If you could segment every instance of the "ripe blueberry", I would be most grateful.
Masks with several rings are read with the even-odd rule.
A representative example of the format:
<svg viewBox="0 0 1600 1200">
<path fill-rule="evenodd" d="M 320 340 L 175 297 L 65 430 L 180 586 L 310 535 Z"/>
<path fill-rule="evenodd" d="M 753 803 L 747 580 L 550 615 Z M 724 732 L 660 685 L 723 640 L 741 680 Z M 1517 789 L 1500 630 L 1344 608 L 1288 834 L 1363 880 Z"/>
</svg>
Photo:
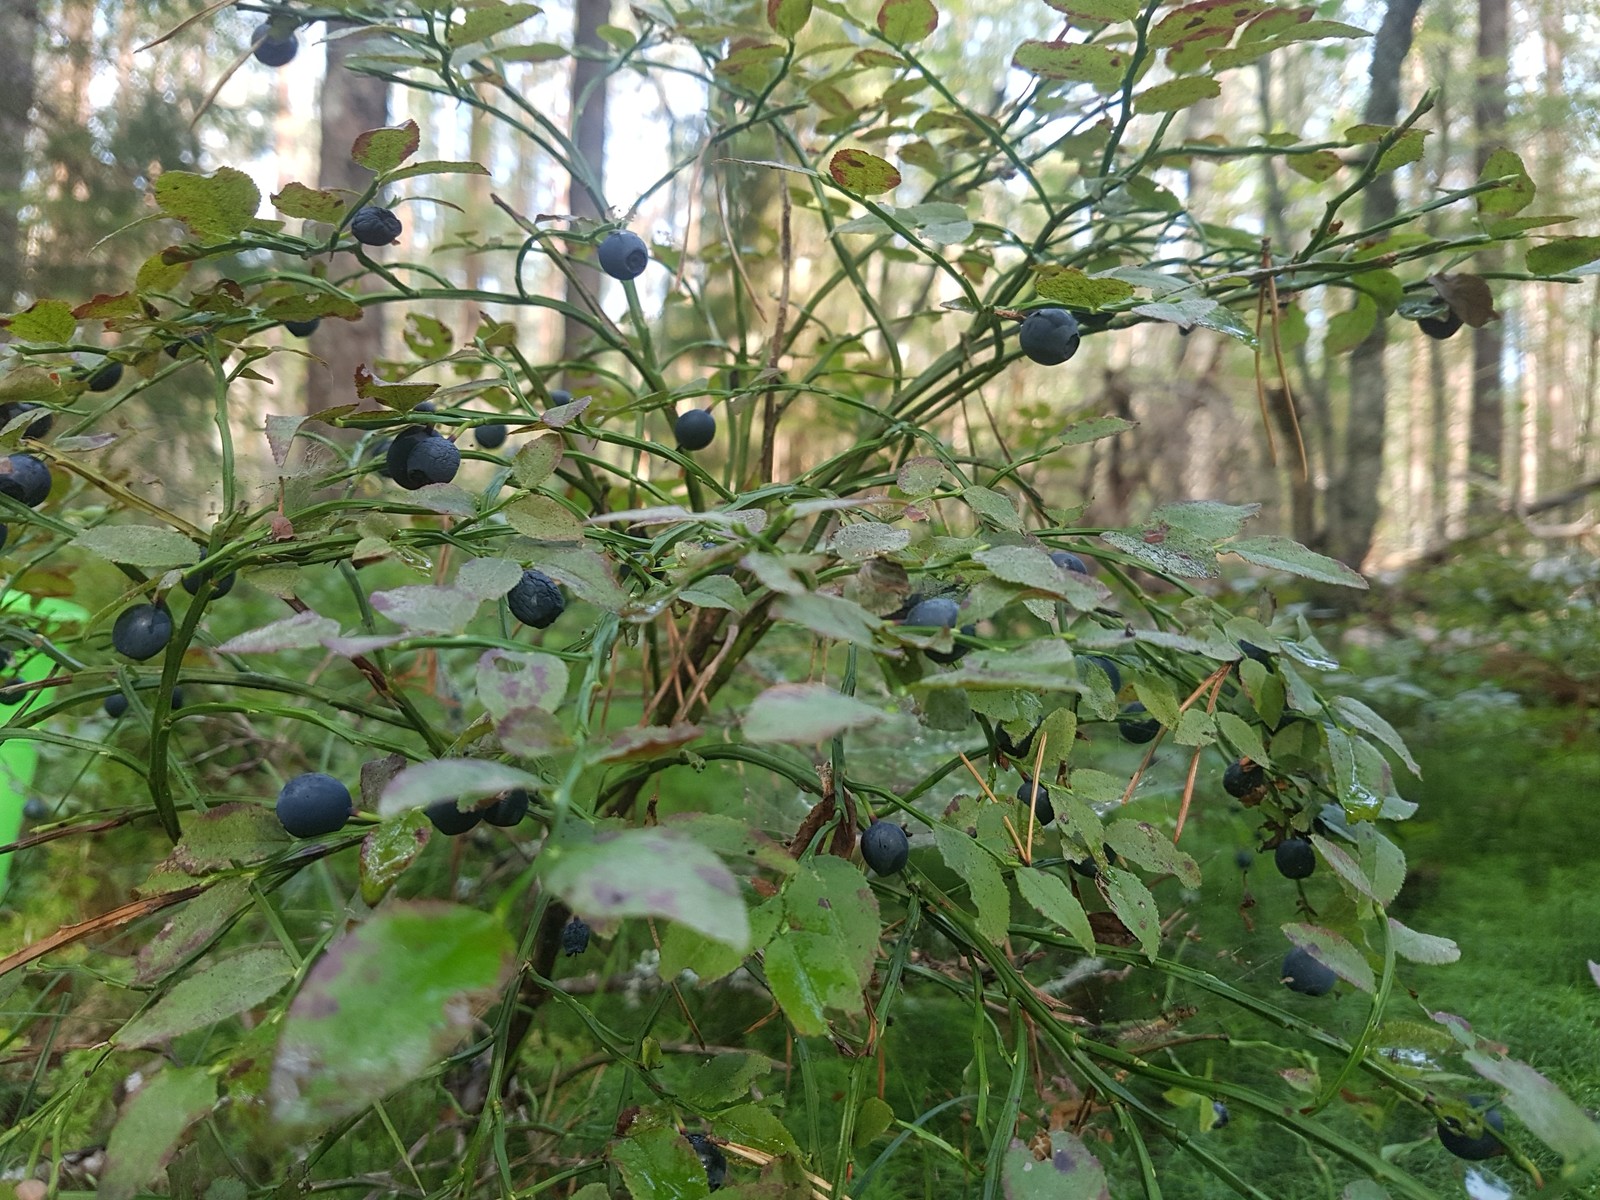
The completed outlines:
<svg viewBox="0 0 1600 1200">
<path fill-rule="evenodd" d="M 458 448 L 438 431 L 428 427 L 415 427 L 398 434 L 389 445 L 385 458 L 385 473 L 406 490 L 417 490 L 431 483 L 446 483 L 451 481 L 459 470 L 460 456 Z"/>
<path fill-rule="evenodd" d="M 565 598 L 555 581 L 537 569 L 525 569 L 521 579 L 506 595 L 507 604 L 513 616 L 523 623 L 536 628 L 546 628 L 560 616 L 565 607 Z"/>
<path fill-rule="evenodd" d="M 1223 786 L 1228 795 L 1241 799 L 1265 785 L 1265 773 L 1261 767 L 1248 760 L 1238 760 L 1228 764 L 1223 775 Z"/>
<path fill-rule="evenodd" d="M 1463 324 L 1462 318 L 1452 309 L 1447 309 L 1443 316 L 1420 318 L 1417 323 L 1421 331 L 1431 338 L 1438 340 L 1448 339 L 1460 330 Z"/>
<path fill-rule="evenodd" d="M 1227 1126 L 1231 1118 L 1229 1111 L 1225 1104 L 1219 1100 L 1212 1100 L 1212 1106 L 1213 1116 L 1212 1129 L 1221 1129 Z"/>
<path fill-rule="evenodd" d="M 525 789 L 517 788 L 509 791 L 488 808 L 482 812 L 483 819 L 494 826 L 505 828 L 514 827 L 522 821 L 528 812 L 531 797 Z"/>
<path fill-rule="evenodd" d="M 203 332 L 188 333 L 178 340 L 166 343 L 164 350 L 168 357 L 176 359 L 185 346 L 198 349 L 204 346 L 205 336 Z"/>
<path fill-rule="evenodd" d="M 1070 359 L 1079 349 L 1080 335 L 1078 322 L 1067 310 L 1056 307 L 1033 309 L 1022 322 L 1018 337 L 1019 344 L 1025 355 L 1033 361 L 1042 365 L 1057 365 Z"/>
<path fill-rule="evenodd" d="M 1270 652 L 1250 642 L 1241 640 L 1239 646 L 1244 656 L 1270 668 L 1274 663 Z"/>
<path fill-rule="evenodd" d="M 399 218 L 388 209 L 374 205 L 366 205 L 356 210 L 349 223 L 349 230 L 356 241 L 369 246 L 383 246 L 392 244 L 400 237 L 403 227 Z"/>
<path fill-rule="evenodd" d="M 1298 993 L 1311 996 L 1321 996 L 1330 991 L 1337 981 L 1338 976 L 1303 947 L 1296 946 L 1289 951 L 1283 961 L 1280 977 L 1285 986 Z"/>
<path fill-rule="evenodd" d="M 1235 864 L 1242 871 L 1247 871 L 1254 863 L 1255 855 L 1252 850 L 1245 848 L 1238 848 L 1235 853 Z"/>
<path fill-rule="evenodd" d="M 1019 741 L 1014 739 L 1002 725 L 995 728 L 996 747 L 1009 758 L 1022 759 L 1028 756 L 1035 736 L 1039 728 L 1036 723 Z"/>
<path fill-rule="evenodd" d="M 48 497 L 54 480 L 49 469 L 40 459 L 28 454 L 15 453 L 8 456 L 4 464 L 0 464 L 0 493 L 19 501 L 29 507 L 36 507 Z"/>
<path fill-rule="evenodd" d="M 258 26 L 253 35 L 254 57 L 264 65 L 275 68 L 284 66 L 294 58 L 298 50 L 297 36 L 292 31 L 285 37 L 273 37 L 272 22 L 268 21 Z"/>
<path fill-rule="evenodd" d="M 103 711 L 112 718 L 119 718 L 126 712 L 129 706 L 129 701 L 126 695 L 120 691 L 106 697 L 103 702 Z"/>
<path fill-rule="evenodd" d="M 1157 719 L 1140 717 L 1148 711 L 1141 702 L 1135 701 L 1124 707 L 1119 718 L 1119 730 L 1124 740 L 1136 744 L 1144 744 L 1150 742 L 1160 733 L 1161 727 Z"/>
<path fill-rule="evenodd" d="M 1114 661 L 1104 656 L 1098 655 L 1083 655 L 1080 660 L 1085 663 L 1093 663 L 1103 671 L 1107 678 L 1114 696 L 1121 691 L 1122 683 L 1120 673 Z"/>
<path fill-rule="evenodd" d="M 549 392 L 552 407 L 558 407 L 571 403 L 573 398 L 571 392 L 565 389 L 553 389 Z"/>
<path fill-rule="evenodd" d="M 1481 1161 L 1505 1153 L 1505 1144 L 1489 1130 L 1504 1133 L 1504 1119 L 1498 1107 L 1489 1106 L 1482 1113 L 1481 1120 L 1483 1128 L 1475 1131 L 1471 1125 L 1459 1118 L 1444 1116 L 1437 1123 L 1437 1134 L 1443 1147 L 1457 1157 L 1472 1161 Z M 1472 1096 L 1467 1098 L 1469 1106 L 1476 1110 L 1484 1109 L 1491 1102 L 1481 1096 Z"/>
<path fill-rule="evenodd" d="M 906 866 L 909 856 L 909 843 L 907 835 L 902 827 L 891 822 L 875 820 L 861 836 L 860 846 L 863 859 L 867 866 L 880 876 L 896 875 Z"/>
<path fill-rule="evenodd" d="M 1055 815 L 1048 788 L 1034 780 L 1024 777 L 1016 793 L 1017 800 L 1024 804 L 1031 804 L 1035 820 L 1041 825 L 1049 825 L 1053 820 Z"/>
<path fill-rule="evenodd" d="M 382 446 L 385 461 L 381 473 L 405 487 L 404 480 L 408 477 L 406 469 L 408 458 L 420 441 L 434 432 L 429 426 L 409 426 Z"/>
<path fill-rule="evenodd" d="M 708 1188 L 711 1192 L 717 1190 L 725 1183 L 727 1169 L 726 1158 L 721 1151 L 705 1134 L 696 1132 L 684 1132 L 683 1136 L 693 1147 L 707 1174 Z"/>
<path fill-rule="evenodd" d="M 716 421 L 710 410 L 690 409 L 679 415 L 674 424 L 674 433 L 680 450 L 693 452 L 703 449 L 711 444 L 716 432 Z"/>
<path fill-rule="evenodd" d="M 39 797 L 30 797 L 25 803 L 23 810 L 23 817 L 30 821 L 38 821 L 46 819 L 50 814 L 48 806 Z"/>
<path fill-rule="evenodd" d="M 308 320 L 288 320 L 284 322 L 284 328 L 292 335 L 299 338 L 308 338 L 320 327 L 320 318 L 312 318 Z"/>
<path fill-rule="evenodd" d="M 41 439 L 47 435 L 53 426 L 54 415 L 37 404 L 26 402 L 6 402 L 0 405 L 0 426 L 7 425 L 13 420 L 31 411 L 38 411 L 41 415 L 29 423 L 25 429 L 25 436 L 31 439 Z"/>
<path fill-rule="evenodd" d="M 1100 874 L 1099 865 L 1092 856 L 1087 858 L 1070 862 L 1070 866 L 1076 873 L 1091 879 L 1098 878 Z M 1102 850 L 1108 865 L 1115 865 L 1118 860 L 1117 856 L 1109 844 L 1103 843 Z"/>
<path fill-rule="evenodd" d="M 561 933 L 561 942 L 564 953 L 569 957 L 583 954 L 588 947 L 591 934 L 590 927 L 579 917 L 573 915 L 563 927 Z"/>
<path fill-rule="evenodd" d="M 353 811 L 351 796 L 344 784 L 323 772 L 308 772 L 296 776 L 285 783 L 279 793 L 275 811 L 282 826 L 294 838 L 307 838 L 335 832 L 342 828 Z"/>
<path fill-rule="evenodd" d="M 600 244 L 598 255 L 600 264 L 605 273 L 615 279 L 624 281 L 634 279 L 644 271 L 650 260 L 648 247 L 638 235 L 630 231 L 620 230 L 610 234 Z"/>
<path fill-rule="evenodd" d="M 956 601 L 947 597 L 932 597 L 920 600 L 910 608 L 905 617 L 903 623 L 909 626 L 949 629 L 954 628 L 959 612 L 959 606 Z"/>
<path fill-rule="evenodd" d="M 0 678 L 0 706 L 10 707 L 22 702 L 26 698 L 27 694 L 23 687 L 25 681 L 19 678 Z"/>
<path fill-rule="evenodd" d="M 482 819 L 483 814 L 476 808 L 462 812 L 455 799 L 446 799 L 427 806 L 424 811 L 430 821 L 438 831 L 448 836 L 457 836 L 468 832 L 479 824 Z"/>
<path fill-rule="evenodd" d="M 485 449 L 497 449 L 505 443 L 508 433 L 508 425 L 501 423 L 491 423 L 477 426 L 474 431 L 475 438 L 479 446 Z"/>
<path fill-rule="evenodd" d="M 209 570 L 197 565 L 182 580 L 183 587 L 191 595 L 197 595 L 203 583 L 213 576 Z M 236 572 L 231 572 L 214 582 L 212 593 L 212 599 L 223 597 L 232 590 L 237 580 Z M 202 548 L 199 559 L 203 562 L 208 552 Z"/>
<path fill-rule="evenodd" d="M 1284 877 L 1297 880 L 1307 878 L 1314 872 L 1316 864 L 1316 855 L 1311 843 L 1304 838 L 1294 837 L 1283 841 L 1275 848 L 1274 857 L 1277 868 Z"/>
<path fill-rule="evenodd" d="M 173 631 L 172 617 L 164 605 L 152 604 L 136 604 L 122 611 L 114 622 L 111 639 L 113 648 L 127 657 L 140 661 L 146 660 L 161 652 L 169 642 Z"/>
<path fill-rule="evenodd" d="M 1060 568 L 1081 575 L 1086 575 L 1090 573 L 1087 565 L 1081 557 L 1071 552 L 1060 550 L 1050 552 L 1049 558 Z"/>
<path fill-rule="evenodd" d="M 108 358 L 87 376 L 86 382 L 89 392 L 101 393 L 111 390 L 120 382 L 124 368 L 122 363 Z"/>
</svg>

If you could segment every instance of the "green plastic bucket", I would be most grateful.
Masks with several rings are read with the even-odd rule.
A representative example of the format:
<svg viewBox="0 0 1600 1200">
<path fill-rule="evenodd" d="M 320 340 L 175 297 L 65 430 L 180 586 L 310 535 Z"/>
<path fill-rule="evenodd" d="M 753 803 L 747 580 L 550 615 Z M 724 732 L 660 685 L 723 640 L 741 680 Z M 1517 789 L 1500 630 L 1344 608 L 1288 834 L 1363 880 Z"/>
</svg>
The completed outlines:
<svg viewBox="0 0 1600 1200">
<path fill-rule="evenodd" d="M 8 738 L 0 742 L 0 845 L 8 845 L 18 840 L 22 828 L 24 807 L 31 794 L 38 763 L 39 743 L 27 738 Z M 54 638 L 65 626 L 78 625 L 87 620 L 89 614 L 76 603 L 53 598 L 34 598 L 21 593 L 10 593 L 0 603 L 0 615 L 11 617 L 25 613 L 44 618 L 45 633 Z M 30 682 L 45 678 L 57 668 L 45 654 L 24 651 L 20 668 L 7 674 L 11 677 Z M 0 718 L 6 725 L 39 701 L 43 693 L 30 693 L 29 699 L 11 708 L 0 707 Z M 11 854 L 0 855 L 0 897 L 8 889 Z"/>
</svg>

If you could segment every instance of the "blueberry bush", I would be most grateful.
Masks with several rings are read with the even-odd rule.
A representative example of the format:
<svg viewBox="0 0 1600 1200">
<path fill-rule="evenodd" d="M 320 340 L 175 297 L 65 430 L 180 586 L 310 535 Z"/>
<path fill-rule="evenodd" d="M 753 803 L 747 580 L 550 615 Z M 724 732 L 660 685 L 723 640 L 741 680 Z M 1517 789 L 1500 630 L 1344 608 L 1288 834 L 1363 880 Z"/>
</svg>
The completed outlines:
<svg viewBox="0 0 1600 1200">
<path fill-rule="evenodd" d="M 1429 99 L 1395 127 L 1354 126 L 1333 139 L 1180 140 L 1175 120 L 1266 54 L 1361 32 L 1309 9 L 1249 1 L 1049 0 L 992 108 L 955 94 L 938 73 L 950 23 L 931 0 L 770 0 L 761 13 L 640 3 L 608 35 L 608 71 L 700 87 L 705 123 L 666 177 L 598 222 L 500 209 L 507 233 L 470 235 L 487 268 L 470 284 L 407 252 L 406 221 L 444 176 L 489 174 L 486 165 L 433 158 L 415 121 L 366 132 L 350 150 L 372 179 L 360 196 L 291 183 L 268 199 L 240 169 L 160 174 L 149 199 L 174 239 L 115 294 L 43 297 L 6 319 L 3 448 L 5 715 L 0 751 L 34 765 L 41 799 L 10 855 L 15 886 L 60 900 L 5 928 L 1 1167 L 56 1191 L 240 1198 L 343 1192 L 401 1196 L 758 1197 L 1430 1197 L 1532 1185 L 1573 1194 L 1600 1164 L 1600 1127 L 1543 1076 L 1426 999 L 1427 973 L 1463 951 L 1388 914 L 1406 879 L 1396 773 L 1416 770 L 1403 739 L 1373 707 L 1333 686 L 1338 665 L 1282 591 L 1366 586 L 1351 567 L 1249 526 L 1255 502 L 1170 495 L 1127 529 L 1088 525 L 1071 463 L 1138 428 L 1089 404 L 1094 346 L 1164 327 L 1226 342 L 1270 380 L 1312 297 L 1343 296 L 1378 319 L 1447 321 L 1473 251 L 1531 238 L 1526 275 L 1550 277 L 1593 256 L 1592 238 L 1545 238 L 1517 157 L 1376 229 L 1355 228 L 1353 198 L 1420 156 Z M 382 27 L 354 66 L 439 103 L 471 107 L 603 201 L 596 174 L 503 68 L 552 56 L 521 33 L 533 4 L 262 8 L 255 58 L 286 63 L 319 19 Z M 1200 220 L 1169 183 L 1194 154 L 1223 162 L 1278 155 L 1327 201 L 1294 247 Z M 139 419 L 179 378 L 204 390 L 218 454 L 210 513 L 180 511 L 144 480 L 165 462 Z M 400 355 L 357 370 L 343 405 L 307 415 L 270 390 L 328 331 L 382 307 L 405 332 Z M 761 184 L 709 201 L 750 208 L 649 238 L 632 225 L 655 193 L 735 170 Z M 1052 433 L 1003 435 L 983 389 L 1018 372 L 1061 402 Z M 540 362 L 527 327 L 544 317 L 589 331 L 575 358 Z M 571 303 L 527 282 L 535 265 L 596 282 Z M 1195 918 L 1214 896 L 1238 897 L 1232 923 Z M 1249 605 L 1210 581 L 1254 577 Z"/>
</svg>

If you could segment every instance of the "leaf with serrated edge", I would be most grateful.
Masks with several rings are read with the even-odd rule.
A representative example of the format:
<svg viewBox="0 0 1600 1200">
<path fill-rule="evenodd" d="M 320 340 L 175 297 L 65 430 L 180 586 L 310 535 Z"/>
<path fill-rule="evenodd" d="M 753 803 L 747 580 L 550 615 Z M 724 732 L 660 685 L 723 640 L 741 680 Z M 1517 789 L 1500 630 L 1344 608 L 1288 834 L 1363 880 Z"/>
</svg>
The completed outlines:
<svg viewBox="0 0 1600 1200">
<path fill-rule="evenodd" d="M 1304 948 L 1314 958 L 1343 979 L 1371 995 L 1376 991 L 1377 981 L 1371 968 L 1360 951 L 1340 934 L 1328 929 L 1302 923 L 1285 923 L 1280 928 L 1294 945 Z"/>
<path fill-rule="evenodd" d="M 751 702 L 742 722 L 745 737 L 752 742 L 818 743 L 847 730 L 884 721 L 887 714 L 851 696 L 843 695 L 822 684 L 779 684 L 764 691 Z"/>
<path fill-rule="evenodd" d="M 1138 940 L 1142 951 L 1152 962 L 1159 949 L 1160 941 L 1159 913 L 1154 898 L 1141 880 L 1131 872 L 1115 867 L 1107 867 L 1100 875 L 1105 896 L 1112 909 Z"/>
<path fill-rule="evenodd" d="M 1033 868 L 1023 867 L 1016 871 L 1015 876 L 1021 898 L 1049 921 L 1070 935 L 1089 953 L 1093 953 L 1095 946 L 1091 927 L 1082 905 L 1059 877 Z"/>
</svg>

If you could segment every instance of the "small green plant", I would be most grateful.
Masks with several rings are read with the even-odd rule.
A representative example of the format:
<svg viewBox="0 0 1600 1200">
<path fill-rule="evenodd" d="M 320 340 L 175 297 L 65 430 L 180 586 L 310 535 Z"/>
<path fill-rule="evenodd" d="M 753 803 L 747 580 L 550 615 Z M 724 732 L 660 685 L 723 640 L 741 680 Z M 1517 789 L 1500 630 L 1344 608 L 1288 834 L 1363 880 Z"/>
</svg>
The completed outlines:
<svg viewBox="0 0 1600 1200">
<path fill-rule="evenodd" d="M 36 751 L 68 781 L 50 827 L 10 847 L 25 857 L 130 826 L 165 839 L 160 855 L 102 856 L 132 896 L 8 948 L 9 1036 L 39 1051 L 7 1060 L 0 1162 L 57 1179 L 83 1145 L 106 1145 L 98 1192 L 266 1196 L 355 1189 L 421 1196 L 775 1196 L 1200 1194 L 1437 1197 L 1448 1182 L 1463 1065 L 1491 1082 L 1518 1124 L 1490 1135 L 1529 1176 L 1562 1159 L 1573 1186 L 1600 1166 L 1600 1128 L 1546 1080 L 1450 1015 L 1407 1012 L 1415 971 L 1460 951 L 1390 915 L 1406 877 L 1395 770 L 1416 768 L 1404 740 L 1375 709 L 1326 685 L 1335 662 L 1303 619 L 1268 602 L 1237 612 L 1205 592 L 1228 557 L 1280 578 L 1361 589 L 1356 571 L 1284 538 L 1247 532 L 1255 504 L 1173 496 L 1124 529 L 1087 525 L 1059 467 L 1081 446 L 1139 434 L 1128 420 L 1077 410 L 1036 454 L 976 440 L 959 414 L 1002 374 L 1058 365 L 1136 325 L 1208 332 L 1262 358 L 1278 312 L 1314 287 L 1347 291 L 1391 315 L 1464 246 L 1416 231 L 1423 209 L 1359 230 L 1347 205 L 1380 174 L 1416 161 L 1429 101 L 1394 128 L 1356 127 L 1335 143 L 1206 144 L 1212 157 L 1305 159 L 1329 196 L 1323 221 L 1280 248 L 1197 220 L 1158 176 L 1198 150 L 1173 142 L 1173 113 L 1220 92 L 1219 76 L 1282 47 L 1361 31 L 1272 5 L 1065 5 L 1107 37 L 1062 41 L 1046 5 L 1012 61 L 1033 82 L 996 117 L 950 92 L 927 62 L 940 14 L 931 0 L 887 0 L 877 12 L 775 0 L 753 22 L 637 5 L 606 69 L 695 79 L 709 97 L 704 139 L 615 221 L 506 215 L 473 251 L 504 269 L 481 287 L 405 257 L 396 205 L 485 165 L 425 157 L 416 122 L 364 132 L 350 154 L 372 177 L 359 196 L 292 183 L 270 200 L 238 169 L 162 174 L 152 200 L 175 240 L 114 295 L 47 297 L 11 316 L 0 402 L 19 405 L 0 433 L 0 510 L 10 529 L 0 631 L 46 668 L 17 682 L 0 744 Z M 532 4 L 341 6 L 386 36 L 355 68 L 484 115 L 608 207 L 595 174 L 504 68 L 550 56 L 520 32 Z M 207 517 L 175 510 L 99 456 L 176 375 L 205 380 L 220 468 Z M 401 358 L 357 370 L 346 401 L 320 413 L 264 413 L 259 437 L 235 440 L 242 399 L 278 362 L 382 305 L 405 327 Z M 646 274 L 652 247 L 625 229 L 655 193 L 729 166 L 774 184 L 740 220 L 765 252 L 714 231 L 657 251 L 675 270 Z M 1193 898 L 1238 885 L 1236 822 L 1275 853 L 1298 915 L 1249 952 L 1186 923 Z M 1425 208 L 1474 207 L 1470 247 L 1529 237 L 1532 183 L 1507 164 Z M 511 313 L 573 322 L 588 338 L 566 361 L 539 362 Z M 313 9 L 276 11 L 252 46 L 262 62 L 287 61 Z M 598 260 L 608 291 L 570 303 L 529 282 L 534 263 L 565 279 Z M 1584 260 L 1556 238 L 1528 266 L 1546 277 Z M 1239 1149 L 1256 1136 L 1284 1150 L 1271 1161 Z"/>
</svg>

